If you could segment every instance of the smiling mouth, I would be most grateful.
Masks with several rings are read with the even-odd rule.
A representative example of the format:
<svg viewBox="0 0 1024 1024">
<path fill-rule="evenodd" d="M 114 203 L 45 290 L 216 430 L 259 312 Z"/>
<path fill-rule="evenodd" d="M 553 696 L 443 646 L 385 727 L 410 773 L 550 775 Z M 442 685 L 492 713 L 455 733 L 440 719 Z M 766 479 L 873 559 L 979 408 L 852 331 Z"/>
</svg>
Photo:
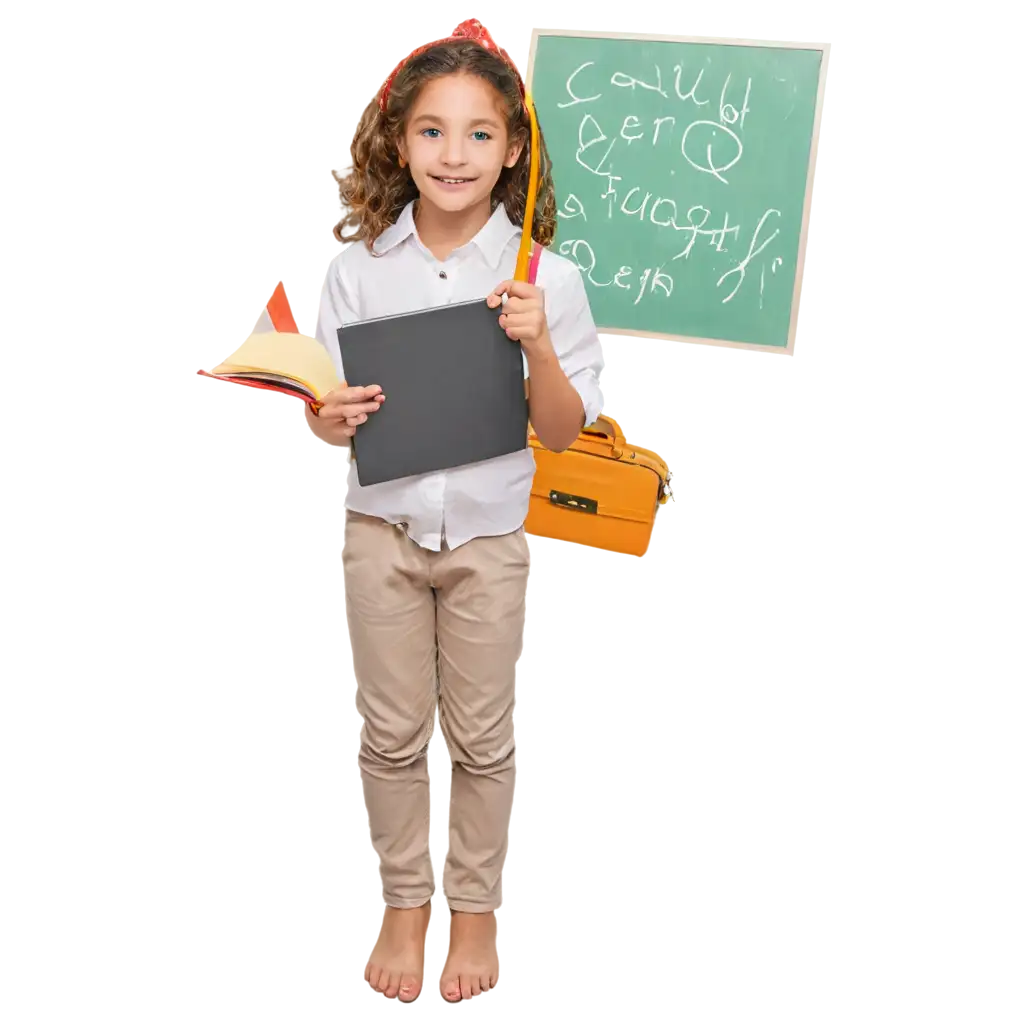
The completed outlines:
<svg viewBox="0 0 1024 1024">
<path fill-rule="evenodd" d="M 443 183 L 452 184 L 463 184 L 472 182 L 476 180 L 475 178 L 462 178 L 444 177 L 433 175 L 429 175 L 435 180 L 437 180 Z"/>
</svg>

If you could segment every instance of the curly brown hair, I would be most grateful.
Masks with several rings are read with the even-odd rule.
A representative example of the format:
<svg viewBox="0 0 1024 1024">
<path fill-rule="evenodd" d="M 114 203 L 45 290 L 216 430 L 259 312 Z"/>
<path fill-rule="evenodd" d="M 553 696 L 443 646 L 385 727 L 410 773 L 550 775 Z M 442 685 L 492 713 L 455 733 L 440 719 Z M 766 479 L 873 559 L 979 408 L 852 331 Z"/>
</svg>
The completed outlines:
<svg viewBox="0 0 1024 1024">
<path fill-rule="evenodd" d="M 511 222 L 523 226 L 528 187 L 530 162 L 530 117 L 513 74 L 499 56 L 469 40 L 443 43 L 410 60 L 396 77 L 388 98 L 386 114 L 382 112 L 376 95 L 364 111 L 351 146 L 352 168 L 346 176 L 331 171 L 338 184 L 344 216 L 332 230 L 338 242 L 363 240 L 370 250 L 377 238 L 396 220 L 407 203 L 417 198 L 419 192 L 408 169 L 399 166 L 398 140 L 402 138 L 407 117 L 424 83 L 443 74 L 466 73 L 477 75 L 491 84 L 500 95 L 505 109 L 509 143 L 522 143 L 522 150 L 514 167 L 504 167 L 491 195 L 492 212 L 501 202 Z M 554 238 L 557 213 L 549 156 L 538 122 L 540 179 L 531 234 L 537 244 L 548 246 Z"/>
</svg>

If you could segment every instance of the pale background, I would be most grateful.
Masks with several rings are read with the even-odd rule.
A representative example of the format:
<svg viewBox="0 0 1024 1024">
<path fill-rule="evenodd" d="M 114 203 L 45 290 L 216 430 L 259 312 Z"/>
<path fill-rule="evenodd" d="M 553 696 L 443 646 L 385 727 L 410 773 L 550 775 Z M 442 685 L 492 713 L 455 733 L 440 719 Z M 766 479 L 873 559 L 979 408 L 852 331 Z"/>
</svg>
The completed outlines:
<svg viewBox="0 0 1024 1024">
<path fill-rule="evenodd" d="M 332 557 L 338 465 L 308 442 L 293 408 L 202 387 L 187 371 L 235 338 L 269 279 L 311 275 L 324 256 L 331 201 L 325 178 L 353 115 L 397 49 L 433 34 L 460 10 L 18 10 L 0 14 L 0 339 L 5 360 L 4 677 L 0 715 L 0 1021 L 323 1021 L 378 1012 L 351 980 L 373 900 L 350 756 L 349 694 Z M 1011 567 L 647 566 L 625 569 L 573 554 L 541 561 L 531 594 L 529 660 L 523 684 L 524 762 L 509 898 L 511 908 L 565 904 L 1021 905 L 1024 861 L 1024 573 Z M 962 271 L 941 263 L 936 296 L 982 306 L 979 322 L 967 310 L 870 314 L 910 357 L 899 315 L 965 325 L 935 336 L 935 355 L 1023 355 L 1020 296 L 997 290 L 1021 265 L 1021 49 L 997 91 L 969 95 L 1005 127 L 999 159 L 929 179 L 913 226 L 877 248 L 861 217 L 858 240 L 838 198 L 823 216 L 815 296 L 850 306 L 854 324 L 893 254 L 950 246 Z M 956 195 L 967 178 L 973 221 L 962 209 L 941 233 L 934 219 Z M 822 333 L 822 355 L 851 354 L 853 329 Z M 965 43 L 943 67 L 986 69 Z M 990 47 L 1024 47 L 1020 34 L 985 29 Z M 886 202 L 904 209 L 900 180 L 894 171 Z M 934 301 L 922 274 L 915 303 Z M 853 159 L 844 189 L 861 188 Z"/>
</svg>

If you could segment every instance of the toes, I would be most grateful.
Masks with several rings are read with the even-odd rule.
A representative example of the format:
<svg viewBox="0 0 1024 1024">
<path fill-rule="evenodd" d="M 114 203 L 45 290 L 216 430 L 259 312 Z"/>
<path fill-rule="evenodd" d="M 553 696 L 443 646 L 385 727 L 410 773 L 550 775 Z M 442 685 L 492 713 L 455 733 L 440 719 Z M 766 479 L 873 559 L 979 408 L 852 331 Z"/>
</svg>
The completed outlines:
<svg viewBox="0 0 1024 1024">
<path fill-rule="evenodd" d="M 410 1002 L 417 998 L 420 993 L 422 983 L 420 979 L 403 975 L 401 978 L 398 993 L 400 1000 Z"/>
<path fill-rule="evenodd" d="M 471 994 L 475 996 L 482 993 L 481 979 L 478 975 L 471 978 Z"/>
<path fill-rule="evenodd" d="M 459 982 L 462 998 L 469 999 L 472 997 L 472 986 L 470 976 L 460 975 Z"/>
<path fill-rule="evenodd" d="M 383 993 L 386 989 L 390 980 L 390 973 L 384 970 L 382 970 L 379 976 L 378 982 L 375 987 L 377 991 Z"/>
<path fill-rule="evenodd" d="M 392 973 L 389 978 L 389 982 L 384 991 L 385 996 L 390 999 L 394 999 L 398 995 L 400 986 L 400 975 L 397 973 Z"/>
<path fill-rule="evenodd" d="M 460 1001 L 462 997 L 459 984 L 457 977 L 456 979 L 442 980 L 441 987 L 442 996 L 446 1001 L 453 1002 Z"/>
<path fill-rule="evenodd" d="M 378 984 L 381 974 L 381 968 L 371 963 L 368 965 L 365 976 L 370 986 L 376 990 L 378 989 Z"/>
</svg>

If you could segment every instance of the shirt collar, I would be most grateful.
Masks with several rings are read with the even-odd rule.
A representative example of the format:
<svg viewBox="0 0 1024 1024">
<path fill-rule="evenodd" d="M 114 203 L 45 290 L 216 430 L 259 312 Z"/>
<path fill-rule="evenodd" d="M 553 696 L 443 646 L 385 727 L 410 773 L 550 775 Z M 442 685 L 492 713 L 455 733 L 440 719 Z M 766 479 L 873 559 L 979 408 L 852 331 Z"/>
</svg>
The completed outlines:
<svg viewBox="0 0 1024 1024">
<path fill-rule="evenodd" d="M 386 253 L 415 232 L 415 226 L 413 216 L 414 201 L 410 201 L 403 209 L 395 223 L 384 230 L 376 240 L 373 247 L 375 252 L 379 255 Z"/>
<path fill-rule="evenodd" d="M 497 269 L 503 254 L 510 240 L 522 231 L 520 227 L 512 223 L 508 217 L 503 204 L 499 203 L 487 222 L 467 245 L 475 245 L 484 257 L 491 269 Z M 416 229 L 413 217 L 414 201 L 410 201 L 403 209 L 396 222 L 385 230 L 377 239 L 373 248 L 378 255 L 382 255 L 416 233 Z"/>
</svg>

